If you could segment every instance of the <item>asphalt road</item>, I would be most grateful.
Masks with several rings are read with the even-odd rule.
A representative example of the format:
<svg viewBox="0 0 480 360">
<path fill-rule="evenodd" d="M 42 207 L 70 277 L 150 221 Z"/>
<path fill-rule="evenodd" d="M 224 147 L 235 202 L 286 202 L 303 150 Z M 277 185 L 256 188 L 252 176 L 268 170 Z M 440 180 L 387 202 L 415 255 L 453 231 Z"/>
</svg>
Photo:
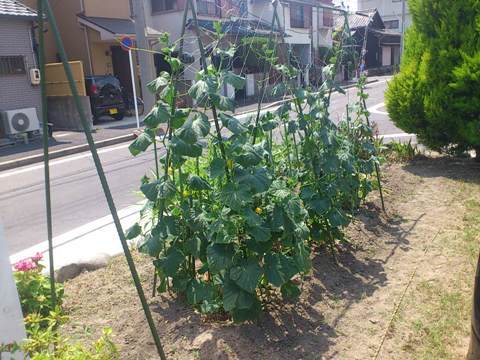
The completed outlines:
<svg viewBox="0 0 480 360">
<path fill-rule="evenodd" d="M 109 214 L 109 212 L 94 165 L 88 152 L 51 161 L 51 168 L 53 225 L 54 237 Z M 0 173 L 0 222 L 3 226 L 10 254 L 18 252 L 46 240 L 46 225 L 43 174 L 43 165 L 39 164 L 7 171 Z M 153 155 L 152 150 L 135 158 L 131 156 L 127 148 L 129 144 L 123 144 L 98 150 L 116 203 L 119 210 L 139 201 L 140 197 L 137 193 L 141 178 L 153 166 Z M 382 107 L 378 107 L 378 111 L 371 115 L 371 119 L 377 123 L 380 134 L 395 137 L 402 132 L 390 122 Z M 346 95 L 333 94 L 331 112 L 334 119 L 338 119 L 343 115 L 347 101 L 354 101 L 356 89 L 349 89 Z M 368 85 L 367 91 L 370 96 L 367 102 L 367 107 L 373 107 L 384 102 L 383 94 L 386 86 L 385 79 Z"/>
</svg>

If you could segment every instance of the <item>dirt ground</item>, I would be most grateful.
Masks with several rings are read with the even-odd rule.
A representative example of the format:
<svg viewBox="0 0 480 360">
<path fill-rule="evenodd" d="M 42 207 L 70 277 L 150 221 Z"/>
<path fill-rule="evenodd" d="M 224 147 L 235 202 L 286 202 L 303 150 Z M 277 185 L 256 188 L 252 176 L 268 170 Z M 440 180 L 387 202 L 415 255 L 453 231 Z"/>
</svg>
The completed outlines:
<svg viewBox="0 0 480 360">
<path fill-rule="evenodd" d="M 438 157 L 417 159 L 406 164 L 394 164 L 383 167 L 387 214 L 381 212 L 377 193 L 372 194 L 355 221 L 347 230 L 349 245 L 341 245 L 335 258 L 325 253 L 316 254 L 313 260 L 313 271 L 305 279 L 300 301 L 293 304 L 276 304 L 255 323 L 235 325 L 228 321 L 207 322 L 180 299 L 169 295 L 151 296 L 152 270 L 150 259 L 136 253 L 136 261 L 168 359 L 373 359 L 377 354 L 379 359 L 416 359 L 425 345 L 425 335 L 415 327 L 422 318 L 425 309 L 435 298 L 423 289 L 424 284 L 455 284 L 459 273 L 466 278 L 466 285 L 473 281 L 471 264 L 467 270 L 463 267 L 465 260 L 461 252 L 451 251 L 452 240 L 461 241 L 466 210 L 465 203 L 473 198 L 480 199 L 480 165 L 470 160 Z M 83 274 L 65 284 L 66 308 L 71 320 L 63 330 L 74 340 L 91 340 L 99 335 L 103 327 L 112 327 L 115 341 L 118 345 L 123 359 L 157 359 L 154 346 L 123 257 L 118 257 L 106 268 Z M 462 358 L 467 351 L 469 322 L 467 311 L 466 319 L 461 319 L 459 335 L 451 338 L 446 358 Z M 390 327 L 388 326 L 398 302 L 409 283 L 404 300 Z M 464 291 L 468 300 L 471 287 L 466 286 Z M 379 348 L 385 334 L 385 340 L 379 352 Z M 478 245 L 472 251 L 478 251 Z"/>
</svg>

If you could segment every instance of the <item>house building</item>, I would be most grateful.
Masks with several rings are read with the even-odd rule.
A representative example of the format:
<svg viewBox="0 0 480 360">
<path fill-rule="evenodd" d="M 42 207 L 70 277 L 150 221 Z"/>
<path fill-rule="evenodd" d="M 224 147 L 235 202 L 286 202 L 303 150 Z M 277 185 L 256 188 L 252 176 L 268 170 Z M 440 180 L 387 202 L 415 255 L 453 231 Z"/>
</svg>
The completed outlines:
<svg viewBox="0 0 480 360">
<path fill-rule="evenodd" d="M 34 50 L 33 35 L 34 23 L 37 15 L 33 10 L 14 0 L 0 0 L 0 111 L 30 108 L 35 108 L 38 119 L 41 119 L 41 101 L 40 86 L 32 84 L 31 70 L 38 68 Z"/>
<path fill-rule="evenodd" d="M 383 21 L 378 11 L 376 9 L 367 11 L 358 11 L 348 15 L 348 20 L 352 37 L 354 41 L 357 54 L 358 63 L 364 62 L 364 69 L 369 70 L 370 74 L 374 72 L 388 72 L 400 64 L 400 51 L 401 35 L 397 32 L 390 29 L 386 29 Z M 344 25 L 343 19 L 338 19 L 336 26 L 337 29 L 341 29 Z"/>
<path fill-rule="evenodd" d="M 280 19 L 281 27 L 285 32 L 285 41 L 290 50 L 293 61 L 302 71 L 304 78 L 300 80 L 305 85 L 310 83 L 310 71 L 313 64 L 321 66 L 321 49 L 332 47 L 332 31 L 334 23 L 334 15 L 332 9 L 322 8 L 321 5 L 333 7 L 333 1 L 329 0 L 308 0 L 310 1 L 281 0 L 277 9 Z M 273 14 L 273 6 L 269 0 L 254 0 L 249 3 L 249 12 L 250 16 L 258 16 L 265 21 L 270 21 Z"/>
<path fill-rule="evenodd" d="M 224 32 L 226 36 L 225 40 L 235 44 L 239 50 L 232 65 L 234 71 L 246 76 L 247 80 L 246 95 L 241 91 L 234 93 L 233 89 L 227 86 L 224 90 L 225 95 L 241 97 L 256 95 L 258 91 L 256 87 L 262 71 L 258 61 L 256 66 L 251 60 L 252 49 L 244 46 L 246 38 L 261 37 L 267 38 L 271 33 L 271 27 L 273 12 L 273 6 L 270 0 L 195 0 L 194 4 L 200 27 L 202 31 L 202 41 L 207 50 L 213 38 L 209 35 L 214 29 L 213 21 L 220 21 Z M 277 9 L 280 22 L 280 28 L 276 27 L 273 31 L 278 35 L 283 31 L 286 44 L 290 49 L 297 64 L 308 75 L 303 80 L 305 84 L 309 82 L 308 73 L 319 47 L 332 47 L 333 14 L 330 10 L 321 8 L 317 5 L 332 5 L 332 0 L 309 0 L 305 2 L 290 0 L 280 1 Z M 186 0 L 144 0 L 145 15 L 147 28 L 170 33 L 173 41 L 177 40 L 181 37 L 183 13 L 186 5 Z M 191 15 L 189 14 L 185 36 L 184 51 L 192 55 L 192 62 L 187 68 L 184 74 L 184 79 L 187 83 L 193 81 L 200 67 L 200 55 L 193 28 Z M 163 66 L 161 54 L 156 54 L 155 59 L 157 71 L 166 70 Z M 159 50 L 158 44 L 152 44 L 154 49 Z"/>
<path fill-rule="evenodd" d="M 49 0 L 53 10 L 67 56 L 70 61 L 82 61 L 84 71 L 86 76 L 95 75 L 115 75 L 120 81 L 123 88 L 128 92 L 132 90 L 128 52 L 122 50 L 119 41 L 121 37 L 126 35 L 135 39 L 135 29 L 132 17 L 132 8 L 131 1 L 127 0 Z M 45 33 L 46 59 L 47 63 L 59 62 L 59 56 L 50 30 Z M 36 0 L 21 0 L 32 8 L 36 6 Z M 150 30 L 151 36 L 158 36 L 157 32 Z"/>
<path fill-rule="evenodd" d="M 358 0 L 358 11 L 364 11 L 372 9 L 377 9 L 379 13 L 383 20 L 386 29 L 389 29 L 397 32 L 402 33 L 402 12 L 403 2 L 405 2 L 405 30 L 410 25 L 412 21 L 412 17 L 409 10 L 407 0 Z"/>
</svg>

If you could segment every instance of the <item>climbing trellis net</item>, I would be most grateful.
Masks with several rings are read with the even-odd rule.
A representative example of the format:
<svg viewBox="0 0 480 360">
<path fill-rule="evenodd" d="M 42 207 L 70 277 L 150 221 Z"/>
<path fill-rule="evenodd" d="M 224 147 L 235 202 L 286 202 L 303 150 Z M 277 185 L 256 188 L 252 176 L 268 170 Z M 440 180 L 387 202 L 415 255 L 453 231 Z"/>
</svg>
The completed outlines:
<svg viewBox="0 0 480 360">
<path fill-rule="evenodd" d="M 232 11 L 232 18 L 222 23 L 213 23 L 210 28 L 201 23 L 194 11 L 193 0 L 187 0 L 183 18 L 181 38 L 174 40 L 173 50 L 169 53 L 159 50 L 158 54 L 167 56 L 169 65 L 175 64 L 174 57 L 181 60 L 191 57 L 198 60 L 194 62 L 183 61 L 181 74 L 167 75 L 152 84 L 158 95 L 166 80 L 171 81 L 173 75 L 176 85 L 173 96 L 163 95 L 164 99 L 172 99 L 170 117 L 177 116 L 177 105 L 174 99 L 187 95 L 186 91 L 180 89 L 190 89 L 189 95 L 193 97 L 192 83 L 186 80 L 197 75 L 201 69 L 204 75 L 210 71 L 209 66 L 232 69 L 234 73 L 228 74 L 230 83 L 242 82 L 242 76 L 252 73 L 259 75 L 258 81 L 256 118 L 251 127 L 252 131 L 248 135 L 246 128 L 232 116 L 226 113 L 225 104 L 217 107 L 211 99 L 219 99 L 228 105 L 228 101 L 217 94 L 209 94 L 210 102 L 209 108 L 213 115 L 217 139 L 213 146 L 219 145 L 221 155 L 218 159 L 221 165 L 216 171 L 222 174 L 227 185 L 220 192 L 225 195 L 235 176 L 233 160 L 226 158 L 222 135 L 219 126 L 219 117 L 228 130 L 241 135 L 243 151 L 249 150 L 257 145 L 258 137 L 262 137 L 263 149 L 267 153 L 268 167 L 254 168 L 258 164 L 251 152 L 243 154 L 239 162 L 243 162 L 246 171 L 256 173 L 257 190 L 265 188 L 266 170 L 275 176 L 277 170 L 273 153 L 272 129 L 260 132 L 260 112 L 262 104 L 269 95 L 269 86 L 285 82 L 297 82 L 298 87 L 319 88 L 322 81 L 304 83 L 308 73 L 318 71 L 317 66 L 327 67 L 329 72 L 319 91 L 323 94 L 321 99 L 312 92 L 307 95 L 297 91 L 291 100 L 295 105 L 298 116 L 304 121 L 304 101 L 309 101 L 311 117 L 313 108 L 328 113 L 328 103 L 334 87 L 333 78 L 345 64 L 352 64 L 355 68 L 356 56 L 345 11 L 325 6 L 315 5 L 317 9 L 321 8 L 331 12 L 332 29 L 335 30 L 333 47 L 320 56 L 309 54 L 313 61 L 307 61 L 308 66 L 299 65 L 302 61 L 287 40 L 289 35 L 282 26 L 278 11 L 278 3 L 274 2 L 259 14 L 250 14 L 244 7 L 237 13 L 229 7 L 218 9 L 228 16 Z M 40 65 L 42 76 L 42 119 L 48 119 L 46 103 L 45 83 L 44 32 L 44 14 L 50 23 L 60 57 L 63 63 L 103 190 L 111 212 L 139 298 L 160 357 L 165 360 L 165 355 L 126 239 L 132 234 L 126 235 L 121 225 L 105 175 L 80 100 L 76 86 L 52 11 L 48 0 L 38 0 L 38 16 L 40 40 Z M 182 186 L 182 163 L 175 152 L 182 146 L 183 156 L 197 158 L 196 167 L 197 177 L 192 177 L 188 186 L 196 191 L 202 191 L 211 187 L 200 178 L 200 167 L 197 143 L 199 133 L 204 134 L 210 127 L 206 114 L 198 110 L 192 110 L 197 115 L 194 130 L 185 128 L 173 135 L 170 127 L 169 141 L 184 141 L 175 151 L 171 146 L 162 161 L 165 168 L 161 175 L 159 168 L 160 161 L 157 157 L 157 127 L 150 123 L 141 139 L 135 143 L 134 150 L 144 151 L 153 142 L 155 156 L 156 178 L 154 183 L 144 183 L 143 191 L 147 198 L 153 195 L 157 196 L 162 191 L 170 191 L 165 187 L 168 181 L 171 187 L 169 171 L 170 166 L 179 166 L 172 171 L 178 171 L 182 199 L 187 196 Z M 316 181 L 321 181 L 318 172 L 313 165 L 318 156 L 312 148 L 304 150 L 309 153 L 307 159 L 311 164 L 300 158 L 297 142 L 304 141 L 303 136 L 309 141 L 310 127 L 305 124 L 304 131 L 285 131 L 286 162 L 284 162 L 285 172 L 288 177 L 295 172 L 295 167 L 304 167 Z M 53 255 L 50 195 L 49 162 L 47 121 L 43 121 L 44 125 L 45 180 L 46 188 L 47 221 L 52 289 L 52 298 L 55 303 L 55 289 L 53 271 Z M 303 269 L 308 269 L 309 254 L 306 250 L 307 239 L 303 238 L 298 244 L 298 250 L 287 244 L 285 252 L 272 254 L 271 260 L 283 256 L 288 252 L 295 253 Z M 268 279 L 273 284 L 282 284 L 282 294 L 291 295 L 297 291 L 289 279 L 283 279 L 287 275 L 283 273 L 277 278 Z M 366 141 L 369 145 L 370 132 L 359 126 L 354 129 L 349 127 L 344 136 L 349 140 L 354 130 L 359 139 L 352 142 Z M 305 211 L 298 211 L 292 215 L 298 220 L 293 222 L 299 233 L 305 233 Z M 190 257 L 185 265 L 194 271 L 193 286 L 203 286 L 197 277 L 195 258 Z M 255 292 L 257 284 L 246 283 L 240 274 L 238 278 L 232 276 L 229 281 L 234 279 L 245 289 Z M 337 130 L 333 124 L 311 123 L 317 127 L 333 134 Z M 284 107 L 279 118 L 286 130 L 289 108 Z M 244 316 L 245 308 L 241 308 L 237 298 L 232 310 L 238 311 L 236 316 Z M 249 214 L 249 221 L 256 223 L 263 210 L 259 206 L 255 210 L 258 216 Z M 164 210 L 161 198 L 160 205 L 160 217 L 156 218 L 157 225 L 167 220 L 163 215 Z M 299 199 L 298 196 L 287 204 L 287 211 L 294 211 Z M 365 115 L 364 103 L 360 102 L 357 111 L 358 117 Z M 262 119 L 262 126 L 272 124 L 271 114 Z M 278 196 L 288 197 L 289 188 L 278 190 Z M 285 100 L 293 95 L 291 91 L 278 94 Z M 252 236 L 261 238 L 265 235 L 258 228 Z M 151 116 L 152 122 L 161 121 L 161 116 Z M 243 299 L 251 300 L 253 295 L 244 295 Z M 249 272 L 256 273 L 256 268 L 247 268 Z M 172 250 L 163 254 L 171 258 Z M 374 151 L 370 147 L 368 153 L 373 157 Z M 372 160 L 367 158 L 366 163 L 373 166 Z M 161 108 L 157 104 L 156 111 L 161 114 Z M 299 273 L 306 270 L 296 269 L 293 273 Z M 237 197 L 234 190 L 229 196 Z M 168 275 L 164 279 L 169 286 Z M 144 49 L 136 49 L 140 51 L 153 51 Z M 191 295 L 196 299 L 199 293 Z M 360 199 L 355 199 L 355 207 Z M 173 270 L 170 277 L 176 275 Z M 169 43 L 163 38 L 162 43 Z M 177 190 L 172 191 L 177 197 Z M 227 290 L 225 283 L 224 296 Z M 297 87 L 295 83 L 290 89 Z M 208 274 L 208 281 L 212 280 Z"/>
</svg>

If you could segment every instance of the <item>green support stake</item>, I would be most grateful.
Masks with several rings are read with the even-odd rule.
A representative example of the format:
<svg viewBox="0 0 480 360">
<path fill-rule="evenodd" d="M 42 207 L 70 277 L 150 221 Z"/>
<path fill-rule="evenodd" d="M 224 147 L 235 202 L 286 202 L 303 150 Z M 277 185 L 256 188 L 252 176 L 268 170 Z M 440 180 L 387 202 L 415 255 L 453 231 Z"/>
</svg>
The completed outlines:
<svg viewBox="0 0 480 360">
<path fill-rule="evenodd" d="M 54 265 L 53 244 L 52 240 L 53 236 L 52 225 L 51 198 L 50 178 L 49 167 L 49 142 L 47 100 L 45 82 L 45 55 L 44 32 L 44 19 L 43 4 L 42 0 L 38 0 L 37 4 L 38 12 L 39 49 L 38 57 L 39 63 L 41 83 L 40 85 L 41 93 L 41 109 L 43 129 L 43 144 L 44 162 L 45 194 L 46 206 L 47 228 L 47 233 L 49 260 L 49 272 L 51 292 L 51 296 L 52 308 L 55 308 L 57 304 L 56 291 L 54 272 Z"/>
<path fill-rule="evenodd" d="M 154 323 L 154 321 L 145 296 L 132 256 L 125 237 L 124 233 L 102 165 L 92 137 L 90 128 L 85 115 L 76 86 L 70 65 L 67 58 L 56 22 L 52 9 L 48 0 L 39 0 L 43 5 L 46 16 L 47 15 L 55 41 L 70 87 L 74 100 L 87 140 L 95 165 L 110 211 L 114 221 L 133 280 L 144 312 L 157 349 L 158 354 L 162 360 L 166 360 L 162 345 Z"/>
<path fill-rule="evenodd" d="M 378 163 L 375 163 L 375 167 L 377 179 L 379 190 L 381 201 L 382 208 L 383 212 L 386 212 L 383 194 L 383 191 L 381 181 L 381 172 Z M 370 128 L 370 121 L 369 119 L 368 112 L 365 99 L 362 99 L 362 102 L 365 113 L 367 124 Z M 362 90 L 361 89 L 363 95 L 363 88 Z"/>
</svg>

